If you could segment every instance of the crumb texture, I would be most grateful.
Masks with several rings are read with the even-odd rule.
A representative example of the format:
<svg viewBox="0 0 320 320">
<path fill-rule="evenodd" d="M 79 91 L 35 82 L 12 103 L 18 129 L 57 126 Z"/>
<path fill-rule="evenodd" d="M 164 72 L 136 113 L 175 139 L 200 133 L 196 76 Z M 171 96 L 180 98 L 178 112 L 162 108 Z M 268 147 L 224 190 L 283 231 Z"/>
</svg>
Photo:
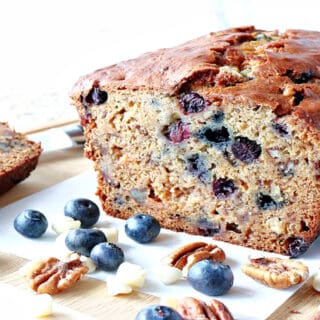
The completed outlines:
<svg viewBox="0 0 320 320">
<path fill-rule="evenodd" d="M 292 30 L 282 33 L 258 30 L 251 27 L 243 27 L 211 34 L 171 49 L 163 49 L 95 72 L 80 79 L 73 89 L 72 96 L 86 134 L 86 155 L 94 161 L 98 177 L 98 191 L 104 210 L 111 215 L 126 218 L 138 212 L 150 213 L 158 219 L 163 226 L 179 231 L 209 236 L 236 244 L 285 254 L 296 257 L 304 253 L 319 234 L 320 164 L 319 147 L 320 73 L 320 33 L 310 31 Z"/>
<path fill-rule="evenodd" d="M 4 193 L 16 184 L 28 177 L 35 168 L 42 150 L 40 144 L 29 140 L 25 136 L 10 129 L 7 123 L 0 123 L 0 194 Z"/>
</svg>

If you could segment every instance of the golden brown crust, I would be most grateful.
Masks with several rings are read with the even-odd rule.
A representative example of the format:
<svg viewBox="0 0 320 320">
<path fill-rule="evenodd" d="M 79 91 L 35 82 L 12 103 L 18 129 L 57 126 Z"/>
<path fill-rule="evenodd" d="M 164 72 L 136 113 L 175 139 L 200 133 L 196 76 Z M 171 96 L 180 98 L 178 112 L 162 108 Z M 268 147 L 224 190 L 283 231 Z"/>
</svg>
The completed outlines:
<svg viewBox="0 0 320 320">
<path fill-rule="evenodd" d="M 94 83 L 99 82 L 100 87 L 116 89 L 128 89 L 132 90 L 143 89 L 174 91 L 181 87 L 184 83 L 193 78 L 205 74 L 206 78 L 209 74 L 216 74 L 220 56 L 219 52 L 223 52 L 231 45 L 235 45 L 253 38 L 251 34 L 254 30 L 252 26 L 231 29 L 224 32 L 215 33 L 211 33 L 205 36 L 188 42 L 174 48 L 166 49 L 161 49 L 157 51 L 147 53 L 135 59 L 124 61 L 106 68 L 99 69 L 93 73 L 80 78 L 72 90 L 71 95 L 76 96 L 80 93 L 90 90 Z"/>
<path fill-rule="evenodd" d="M 257 30 L 251 26 L 230 29 L 225 31 L 212 33 L 170 49 L 163 49 L 145 54 L 136 59 L 122 62 L 96 71 L 91 74 L 81 77 L 72 90 L 71 94 L 74 100 L 79 101 L 81 95 L 85 94 L 97 83 L 106 90 L 112 89 L 147 90 L 162 91 L 172 95 L 186 86 L 204 84 L 210 86 L 210 95 L 213 100 L 226 101 L 241 101 L 255 106 L 260 105 L 266 105 L 271 107 L 278 116 L 294 112 L 313 125 L 319 126 L 320 92 L 318 80 L 320 76 L 320 33 L 315 31 L 295 30 L 288 30 L 279 36 L 277 31 L 269 32 Z M 220 80 L 219 69 L 223 66 L 237 67 L 240 71 L 253 61 L 256 63 L 248 81 L 231 83 L 232 86 L 225 86 L 225 82 Z M 293 85 L 305 98 L 297 107 L 290 97 L 284 96 L 285 85 Z M 274 35 L 274 39 L 260 45 L 257 40 L 257 35 L 263 32 Z"/>
<path fill-rule="evenodd" d="M 18 183 L 28 177 L 35 168 L 38 162 L 38 160 L 42 151 L 40 143 L 36 143 L 27 139 L 25 136 L 10 129 L 6 123 L 0 123 L 0 194 L 4 193 Z"/>
</svg>

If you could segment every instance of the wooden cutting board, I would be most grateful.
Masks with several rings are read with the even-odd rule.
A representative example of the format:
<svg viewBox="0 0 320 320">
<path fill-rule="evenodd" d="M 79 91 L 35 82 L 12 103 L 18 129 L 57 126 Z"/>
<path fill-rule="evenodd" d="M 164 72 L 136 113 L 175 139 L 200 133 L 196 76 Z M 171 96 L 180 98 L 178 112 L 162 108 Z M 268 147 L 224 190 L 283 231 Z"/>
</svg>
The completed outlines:
<svg viewBox="0 0 320 320">
<path fill-rule="evenodd" d="M 156 297 L 136 292 L 127 296 L 117 297 L 108 297 L 106 291 L 105 282 L 85 277 L 84 280 L 79 283 L 73 288 L 55 296 L 53 301 L 96 319 L 104 319 L 127 320 L 134 319 L 138 311 L 148 304 L 158 303 L 159 299 Z M 39 164 L 37 168 L 28 179 L 18 185 L 7 193 L 0 197 L 0 208 L 17 200 L 29 195 L 88 170 L 92 168 L 91 162 L 83 157 L 83 151 L 79 148 L 72 148 L 53 152 L 49 152 L 42 155 Z M 317 308 L 320 303 L 320 293 L 312 290 L 311 279 L 303 286 L 267 319 L 270 320 L 279 320 L 283 319 L 296 320 L 300 320 L 311 319 L 312 315 L 317 312 Z M 23 279 L 17 274 L 17 270 L 25 263 L 25 259 L 4 253 L 0 253 L 0 281 L 19 288 L 23 290 L 29 290 Z M 266 297 L 266 308 L 268 307 L 267 302 L 269 297 Z"/>
<path fill-rule="evenodd" d="M 106 286 L 105 282 L 93 279 L 88 277 L 85 277 L 74 286 L 65 291 L 60 294 L 53 296 L 54 302 L 79 312 L 84 315 L 93 317 L 95 319 L 134 319 L 134 317 L 142 308 L 148 304 L 158 303 L 158 298 L 137 292 L 126 296 L 118 297 L 111 297 L 107 296 Z M 2 252 L 0 255 L 0 282 L 7 284 L 25 291 L 30 291 L 27 283 L 21 276 L 18 271 L 27 261 L 22 258 Z"/>
</svg>

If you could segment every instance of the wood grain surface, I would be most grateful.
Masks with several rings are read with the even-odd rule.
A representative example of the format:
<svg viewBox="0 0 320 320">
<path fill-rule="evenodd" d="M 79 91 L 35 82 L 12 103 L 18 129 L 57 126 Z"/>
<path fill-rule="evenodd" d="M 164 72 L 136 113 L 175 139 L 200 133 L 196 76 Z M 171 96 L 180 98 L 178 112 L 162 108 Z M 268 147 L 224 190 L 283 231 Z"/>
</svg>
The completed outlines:
<svg viewBox="0 0 320 320">
<path fill-rule="evenodd" d="M 140 293 L 135 293 L 127 296 L 117 297 L 108 297 L 106 293 L 105 282 L 100 281 L 85 277 L 85 279 L 78 284 L 72 289 L 66 291 L 54 297 L 54 301 L 71 308 L 84 314 L 99 319 L 103 319 L 128 320 L 133 319 L 139 310 L 146 305 L 158 302 L 158 298 L 148 295 Z M 54 152 L 44 153 L 41 157 L 37 169 L 33 172 L 29 178 L 15 187 L 7 193 L 0 197 L 0 208 L 12 202 L 34 193 L 92 168 L 91 162 L 83 157 L 83 150 L 80 148 L 71 148 Z M 269 316 L 267 320 L 280 320 L 284 319 L 295 320 L 309 320 L 315 314 L 320 303 L 320 294 L 313 290 L 311 283 L 312 279 L 308 279 L 310 280 L 303 286 L 280 307 Z M 25 261 L 24 259 L 8 254 L 0 253 L 0 281 L 28 290 L 26 284 L 16 272 Z M 268 297 L 266 297 L 266 308 L 268 308 Z"/>
<path fill-rule="evenodd" d="M 54 302 L 79 312 L 84 315 L 93 317 L 95 319 L 134 319 L 134 317 L 142 308 L 148 304 L 157 303 L 158 298 L 137 292 L 121 297 L 111 297 L 107 296 L 106 283 L 87 277 L 85 277 L 74 286 L 59 294 L 53 296 Z M 2 282 L 26 291 L 30 290 L 27 283 L 17 271 L 27 262 L 25 259 L 6 253 L 0 253 L 0 282 Z"/>
</svg>

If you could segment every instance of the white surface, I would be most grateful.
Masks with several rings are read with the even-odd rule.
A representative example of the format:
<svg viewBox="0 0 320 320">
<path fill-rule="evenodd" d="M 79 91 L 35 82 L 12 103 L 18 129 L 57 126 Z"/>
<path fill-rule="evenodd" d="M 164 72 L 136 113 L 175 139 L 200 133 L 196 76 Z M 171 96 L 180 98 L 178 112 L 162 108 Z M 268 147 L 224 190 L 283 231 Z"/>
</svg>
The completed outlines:
<svg viewBox="0 0 320 320">
<path fill-rule="evenodd" d="M 42 146 L 43 150 L 47 152 L 71 147 L 73 146 L 73 143 L 71 139 L 64 131 L 59 128 L 54 128 L 46 131 L 32 134 L 28 135 L 28 139 L 30 139 L 36 142 L 40 141 Z"/>
<path fill-rule="evenodd" d="M 0 4 L 0 37 L 1 41 L 0 70 L 0 108 L 7 111 L 1 113 L 0 120 L 8 120 L 12 126 L 25 131 L 51 121 L 64 120 L 76 116 L 75 110 L 69 106 L 68 93 L 74 83 L 81 75 L 124 59 L 133 58 L 140 53 L 163 47 L 173 46 L 209 32 L 241 25 L 255 24 L 258 28 L 275 29 L 297 28 L 320 30 L 320 23 L 316 0 L 270 0 L 266 1 L 246 0 L 134 0 L 57 0 L 53 1 L 33 0 L 2 0 Z"/>
<path fill-rule="evenodd" d="M 45 235 L 40 239 L 34 240 L 27 239 L 18 234 L 13 227 L 13 221 L 16 215 L 24 209 L 29 208 L 40 210 L 45 214 L 50 222 L 56 216 L 63 215 L 63 208 L 65 203 L 72 198 L 81 197 L 86 197 L 98 202 L 94 195 L 96 188 L 95 176 L 93 172 L 88 172 L 79 176 L 72 178 L 36 194 L 0 209 L 0 250 L 10 252 L 23 257 L 33 259 L 49 255 L 56 250 L 55 240 L 56 236 L 49 228 Z M 186 280 L 169 286 L 163 285 L 156 276 L 154 272 L 159 266 L 161 258 L 169 253 L 174 249 L 183 244 L 201 239 L 210 242 L 210 238 L 201 237 L 172 232 L 162 229 L 161 233 L 156 242 L 144 245 L 135 243 L 124 234 L 124 221 L 102 215 L 96 227 L 119 227 L 119 245 L 124 251 L 126 261 L 138 264 L 147 270 L 147 277 L 146 286 L 141 290 L 161 297 L 166 296 L 194 296 L 206 300 L 210 298 L 193 290 Z M 249 255 L 258 256 L 257 251 L 220 242 L 219 245 L 225 250 L 227 257 L 226 263 L 230 265 L 233 271 L 235 280 L 232 289 L 225 295 L 218 298 L 228 306 L 237 320 L 255 320 L 264 319 L 290 296 L 298 287 L 285 290 L 277 290 L 266 287 L 254 281 L 241 273 L 240 269 L 242 264 L 246 262 Z M 320 256 L 319 244 L 318 240 L 303 257 L 303 261 L 309 266 L 312 275 L 319 266 Z M 91 275 L 104 281 L 107 277 L 107 273 L 99 271 Z M 113 273 L 108 273 L 108 276 L 113 276 Z"/>
</svg>

